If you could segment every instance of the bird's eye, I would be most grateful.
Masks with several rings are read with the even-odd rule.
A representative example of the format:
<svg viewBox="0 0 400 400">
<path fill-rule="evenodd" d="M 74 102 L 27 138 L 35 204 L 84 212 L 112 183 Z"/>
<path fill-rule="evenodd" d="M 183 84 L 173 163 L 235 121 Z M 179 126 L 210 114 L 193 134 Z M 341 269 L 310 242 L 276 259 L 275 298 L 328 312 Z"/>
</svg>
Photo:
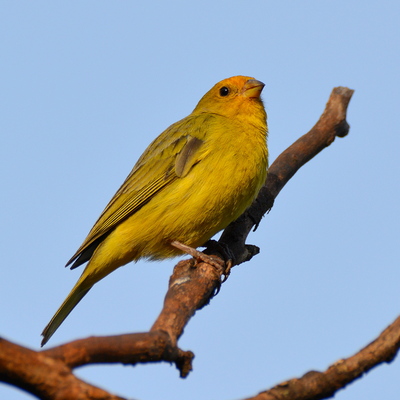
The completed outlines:
<svg viewBox="0 0 400 400">
<path fill-rule="evenodd" d="M 225 87 L 220 88 L 219 94 L 224 97 L 227 96 L 230 92 L 230 91 L 228 87 L 224 86 Z"/>
</svg>

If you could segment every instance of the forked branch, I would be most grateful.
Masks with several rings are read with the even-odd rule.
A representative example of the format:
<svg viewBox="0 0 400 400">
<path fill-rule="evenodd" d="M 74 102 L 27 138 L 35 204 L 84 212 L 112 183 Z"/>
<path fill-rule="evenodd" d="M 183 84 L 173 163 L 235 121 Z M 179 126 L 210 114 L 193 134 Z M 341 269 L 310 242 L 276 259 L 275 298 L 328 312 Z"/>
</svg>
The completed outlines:
<svg viewBox="0 0 400 400">
<path fill-rule="evenodd" d="M 247 261 L 258 252 L 258 247 L 245 244 L 248 234 L 271 208 L 279 192 L 300 168 L 322 150 L 331 144 L 335 138 L 346 136 L 349 130 L 345 112 L 354 91 L 343 87 L 336 87 L 332 92 L 323 114 L 313 128 L 282 153 L 270 167 L 265 185 L 250 209 L 224 231 L 219 242 L 207 248 L 205 252 L 220 261 L 220 269 L 201 261 L 183 260 L 176 265 L 170 280 L 162 311 L 149 332 L 105 337 L 92 337 L 75 341 L 46 350 L 36 352 L 0 338 L 0 380 L 18 387 L 31 393 L 42 399 L 124 400 L 86 383 L 75 377 L 73 369 L 80 366 L 99 363 L 114 363 L 131 364 L 166 361 L 175 363 L 182 377 L 186 377 L 192 368 L 193 352 L 180 350 L 177 344 L 184 328 L 196 311 L 206 305 L 219 289 L 226 270 L 221 255 L 230 254 L 235 266 Z M 322 399 L 332 396 L 335 392 L 380 363 L 389 362 L 395 357 L 400 345 L 400 319 L 396 319 L 376 340 L 352 357 L 335 363 L 324 372 L 309 372 L 301 378 L 285 382 L 250 399 L 252 400 L 283 399 Z"/>
</svg>

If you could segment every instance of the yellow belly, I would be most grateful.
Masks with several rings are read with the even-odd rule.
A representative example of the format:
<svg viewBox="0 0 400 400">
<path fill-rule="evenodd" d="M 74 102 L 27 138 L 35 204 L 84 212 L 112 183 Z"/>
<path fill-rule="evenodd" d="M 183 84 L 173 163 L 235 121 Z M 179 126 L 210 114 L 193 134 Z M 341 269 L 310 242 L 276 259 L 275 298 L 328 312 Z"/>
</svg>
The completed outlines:
<svg viewBox="0 0 400 400">
<path fill-rule="evenodd" d="M 146 258 L 154 260 L 172 257 L 182 254 L 179 250 L 169 244 L 176 240 L 192 247 L 200 246 L 238 217 L 248 208 L 257 194 L 265 179 L 266 173 L 266 161 L 262 156 L 252 163 L 247 159 L 235 158 L 235 168 L 227 168 L 220 164 L 232 161 L 221 156 L 220 163 L 210 160 L 209 165 L 201 164 L 201 172 L 194 167 L 192 171 L 182 179 L 178 179 L 165 188 L 138 211 L 120 224 L 108 235 L 95 251 L 88 265 L 84 275 L 90 275 L 97 281 L 119 267 L 131 261 Z M 210 168 L 210 174 L 204 173 L 206 167 Z"/>
</svg>

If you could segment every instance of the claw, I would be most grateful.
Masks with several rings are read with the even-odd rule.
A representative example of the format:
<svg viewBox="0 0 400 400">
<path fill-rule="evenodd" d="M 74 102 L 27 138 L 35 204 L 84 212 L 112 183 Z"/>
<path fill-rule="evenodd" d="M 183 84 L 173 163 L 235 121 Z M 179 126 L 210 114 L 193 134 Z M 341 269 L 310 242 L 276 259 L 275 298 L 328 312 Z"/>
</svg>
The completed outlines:
<svg viewBox="0 0 400 400">
<path fill-rule="evenodd" d="M 219 272 L 223 268 L 223 264 L 220 260 L 215 258 L 196 249 L 181 243 L 177 241 L 172 241 L 171 245 L 188 254 L 195 258 L 196 262 L 199 260 L 215 267 Z M 230 257 L 225 263 L 225 269 L 223 272 L 223 278 L 221 279 L 214 295 L 218 294 L 220 290 L 221 285 L 227 280 L 230 274 L 233 264 L 233 263 Z M 208 241 L 206 245 L 209 247 L 213 247 L 219 252 L 226 256 L 229 251 L 230 254 L 229 248 L 228 250 L 217 242 L 213 241 Z"/>
<path fill-rule="evenodd" d="M 228 278 L 231 272 L 231 270 L 234 264 L 234 257 L 232 252 L 229 247 L 225 244 L 224 243 L 213 240 L 209 240 L 204 244 L 207 248 L 205 252 L 216 252 L 220 254 L 226 262 L 226 265 L 224 273 L 224 278 L 222 279 L 222 283 L 224 283 Z"/>
<path fill-rule="evenodd" d="M 227 280 L 230 275 L 232 267 L 233 267 L 233 263 L 231 259 L 230 258 L 227 262 L 226 260 L 226 268 L 223 275 L 224 275 L 223 279 L 222 279 L 221 283 L 223 283 Z"/>
</svg>

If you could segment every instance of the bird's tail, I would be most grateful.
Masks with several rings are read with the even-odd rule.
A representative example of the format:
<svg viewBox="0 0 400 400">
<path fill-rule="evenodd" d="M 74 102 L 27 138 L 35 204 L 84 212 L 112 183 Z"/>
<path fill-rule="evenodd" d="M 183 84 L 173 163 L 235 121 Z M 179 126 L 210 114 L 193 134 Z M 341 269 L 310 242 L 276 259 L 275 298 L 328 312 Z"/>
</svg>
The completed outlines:
<svg viewBox="0 0 400 400">
<path fill-rule="evenodd" d="M 82 288 L 82 283 L 80 279 L 68 296 L 62 304 L 48 324 L 44 329 L 42 333 L 43 338 L 40 346 L 44 346 L 62 323 L 74 308 L 80 301 L 88 292 L 91 288 Z"/>
</svg>

